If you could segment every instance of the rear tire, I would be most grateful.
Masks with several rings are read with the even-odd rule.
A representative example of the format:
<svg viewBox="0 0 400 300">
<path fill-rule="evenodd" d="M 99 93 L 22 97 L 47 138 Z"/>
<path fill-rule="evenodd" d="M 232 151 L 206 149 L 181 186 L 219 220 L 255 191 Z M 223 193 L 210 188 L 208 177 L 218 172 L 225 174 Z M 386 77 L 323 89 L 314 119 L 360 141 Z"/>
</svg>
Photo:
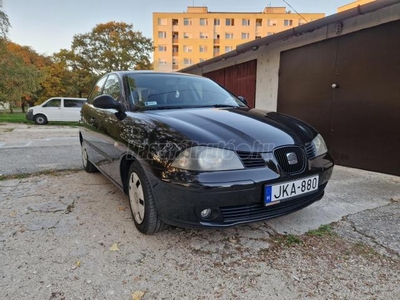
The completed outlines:
<svg viewBox="0 0 400 300">
<path fill-rule="evenodd" d="M 39 125 L 44 125 L 48 123 L 47 117 L 46 116 L 42 114 L 37 114 L 39 115 L 35 115 L 34 118 L 35 123 Z"/>
<path fill-rule="evenodd" d="M 81 149 L 83 166 L 85 171 L 89 173 L 93 173 L 98 171 L 96 167 L 90 162 L 87 152 L 86 147 L 86 143 L 83 141 L 81 144 Z"/>
<path fill-rule="evenodd" d="M 131 212 L 136 228 L 143 234 L 153 234 L 165 229 L 166 225 L 159 219 L 155 205 L 154 196 L 147 177 L 139 162 L 135 161 L 130 167 L 128 175 L 128 193 Z"/>
</svg>

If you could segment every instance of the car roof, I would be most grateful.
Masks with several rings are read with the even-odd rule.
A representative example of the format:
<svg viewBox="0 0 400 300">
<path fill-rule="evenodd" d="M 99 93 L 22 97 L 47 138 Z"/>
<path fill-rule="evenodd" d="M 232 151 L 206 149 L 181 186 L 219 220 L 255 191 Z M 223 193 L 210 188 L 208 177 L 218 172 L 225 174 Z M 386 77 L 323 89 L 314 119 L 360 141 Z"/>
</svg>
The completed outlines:
<svg viewBox="0 0 400 300">
<path fill-rule="evenodd" d="M 186 73 L 176 72 L 158 71 L 148 70 L 129 70 L 125 71 L 116 71 L 110 72 L 104 75 L 112 74 L 116 74 L 120 76 L 122 76 L 130 74 L 156 74 L 168 76 L 179 76 L 198 77 L 203 77 L 201 76 L 195 75 Z"/>
</svg>

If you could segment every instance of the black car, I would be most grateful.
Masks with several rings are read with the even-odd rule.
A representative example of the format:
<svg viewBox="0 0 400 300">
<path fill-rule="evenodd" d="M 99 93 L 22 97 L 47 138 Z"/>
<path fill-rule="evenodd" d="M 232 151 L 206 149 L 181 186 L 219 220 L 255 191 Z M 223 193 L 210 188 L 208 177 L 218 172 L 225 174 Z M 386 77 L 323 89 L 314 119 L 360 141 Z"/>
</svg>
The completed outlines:
<svg viewBox="0 0 400 300">
<path fill-rule="evenodd" d="M 185 74 L 144 71 L 110 72 L 98 81 L 82 109 L 82 125 L 79 133 L 84 167 L 87 172 L 100 171 L 129 196 L 129 202 L 134 222 L 140 233 L 151 234 L 162 230 L 166 224 L 187 227 L 202 227 L 219 228 L 269 219 L 290 213 L 305 207 L 322 198 L 327 183 L 331 176 L 334 164 L 323 139 L 313 128 L 301 121 L 287 115 L 248 108 L 243 98 L 238 98 L 211 80 L 203 77 Z"/>
</svg>

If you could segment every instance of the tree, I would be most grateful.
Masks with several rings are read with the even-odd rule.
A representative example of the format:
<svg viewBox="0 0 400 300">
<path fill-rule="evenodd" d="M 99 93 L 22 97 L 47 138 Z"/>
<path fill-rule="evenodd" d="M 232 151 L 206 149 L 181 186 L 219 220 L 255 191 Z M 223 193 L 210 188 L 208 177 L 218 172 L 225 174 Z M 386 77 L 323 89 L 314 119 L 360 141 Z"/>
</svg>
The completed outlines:
<svg viewBox="0 0 400 300">
<path fill-rule="evenodd" d="M 26 46 L 22 46 L 12 42 L 8 41 L 6 45 L 8 53 L 18 56 L 22 59 L 26 66 L 36 67 L 37 70 L 40 71 L 39 78 L 38 82 L 42 82 L 45 78 L 47 74 L 47 70 L 53 63 L 50 57 L 38 54 L 37 52 L 30 47 Z M 37 101 L 41 94 L 44 90 L 43 85 L 39 85 L 37 90 L 31 90 L 26 94 L 22 96 L 20 103 L 23 113 L 25 107 L 27 104 L 32 105 Z"/>
<path fill-rule="evenodd" d="M 141 69 L 151 69 L 150 55 L 153 51 L 153 44 L 151 39 L 144 37 L 140 31 L 133 31 L 133 25 L 122 22 L 116 22 L 112 21 L 104 24 L 99 24 L 89 33 L 75 35 L 72 44 L 72 52 L 79 69 L 84 69 L 89 71 L 93 74 L 100 75 L 109 72 L 118 70 Z"/>
<path fill-rule="evenodd" d="M 3 74 L 0 78 L 0 103 L 10 103 L 10 112 L 13 112 L 13 108 L 20 105 L 23 98 L 32 96 L 34 92 L 40 89 L 40 82 L 43 80 L 41 72 L 33 65 L 27 65 L 20 55 L 10 52 L 4 47 L 0 51 L 0 74 Z"/>
<path fill-rule="evenodd" d="M 0 0 L 0 38 L 2 39 L 6 39 L 10 25 L 8 17 L 6 13 L 1 9 L 2 7 L 2 0 Z"/>
</svg>

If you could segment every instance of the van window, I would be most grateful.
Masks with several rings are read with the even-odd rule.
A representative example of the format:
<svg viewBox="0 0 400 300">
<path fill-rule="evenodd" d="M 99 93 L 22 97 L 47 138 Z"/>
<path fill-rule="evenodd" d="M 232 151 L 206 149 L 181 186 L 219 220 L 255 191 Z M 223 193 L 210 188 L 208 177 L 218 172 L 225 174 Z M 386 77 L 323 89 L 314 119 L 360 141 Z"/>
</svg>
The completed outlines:
<svg viewBox="0 0 400 300">
<path fill-rule="evenodd" d="M 77 108 L 82 107 L 85 102 L 84 100 L 78 100 L 68 99 L 64 99 L 64 107 L 68 108 L 79 107 Z"/>
<path fill-rule="evenodd" d="M 53 99 L 47 102 L 47 103 L 42 106 L 44 107 L 61 107 L 61 99 Z"/>
</svg>

